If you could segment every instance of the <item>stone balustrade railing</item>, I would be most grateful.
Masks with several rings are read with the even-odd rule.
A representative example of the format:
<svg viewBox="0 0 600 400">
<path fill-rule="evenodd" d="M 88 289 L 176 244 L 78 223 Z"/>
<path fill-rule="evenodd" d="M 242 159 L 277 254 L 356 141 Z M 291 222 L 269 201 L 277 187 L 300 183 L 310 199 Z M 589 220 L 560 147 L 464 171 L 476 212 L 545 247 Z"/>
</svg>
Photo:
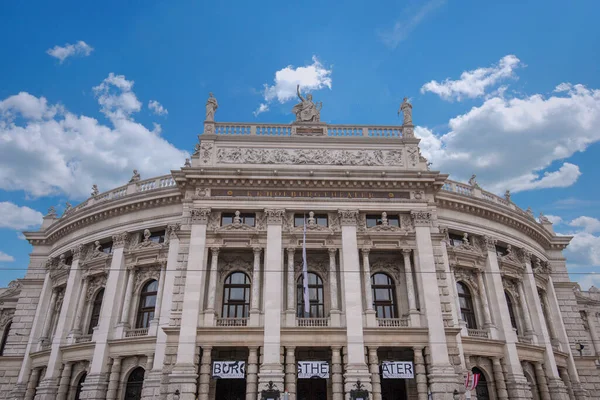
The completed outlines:
<svg viewBox="0 0 600 400">
<path fill-rule="evenodd" d="M 84 343 L 91 342 L 92 340 L 92 335 L 90 334 L 86 335 L 82 335 L 78 337 L 75 338 L 75 343 Z"/>
<path fill-rule="evenodd" d="M 296 318 L 296 326 L 301 327 L 325 327 L 329 326 L 329 318 Z"/>
<path fill-rule="evenodd" d="M 468 336 L 471 337 L 482 338 L 487 339 L 489 338 L 489 334 L 487 330 L 481 329 L 468 329 Z"/>
<path fill-rule="evenodd" d="M 139 328 L 135 329 L 130 329 L 125 332 L 125 336 L 126 338 L 137 337 L 147 336 L 148 334 L 149 329 L 147 328 Z"/>
<path fill-rule="evenodd" d="M 216 326 L 227 327 L 247 326 L 248 320 L 248 318 L 216 318 Z"/>
<path fill-rule="evenodd" d="M 293 131 L 293 126 L 289 125 L 246 123 L 221 123 L 217 122 L 215 125 L 215 134 L 220 135 L 243 136 L 291 136 Z M 331 137 L 362 137 L 385 138 L 402 138 L 402 126 L 380 126 L 358 125 L 329 125 L 323 124 L 326 131 L 326 136 Z"/>
<path fill-rule="evenodd" d="M 406 318 L 377 318 L 377 321 L 378 327 L 409 327 L 409 320 Z"/>
</svg>

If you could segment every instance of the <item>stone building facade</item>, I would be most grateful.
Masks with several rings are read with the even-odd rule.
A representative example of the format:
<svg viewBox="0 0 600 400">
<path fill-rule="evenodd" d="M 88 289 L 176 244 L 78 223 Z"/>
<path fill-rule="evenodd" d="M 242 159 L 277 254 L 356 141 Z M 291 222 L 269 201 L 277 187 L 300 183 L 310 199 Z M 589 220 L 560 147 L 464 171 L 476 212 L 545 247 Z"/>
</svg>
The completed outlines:
<svg viewBox="0 0 600 400">
<path fill-rule="evenodd" d="M 59 216 L 51 209 L 39 231 L 24 233 L 33 247 L 27 274 L 0 291 L 0 399 L 37 400 L 114 399 L 257 399 L 270 382 L 293 399 L 348 399 L 359 379 L 373 399 L 442 399 L 467 398 L 464 379 L 468 372 L 480 374 L 479 386 L 469 393 L 471 399 L 598 399 L 600 343 L 600 292 L 584 292 L 568 278 L 563 253 L 571 238 L 555 234 L 548 219 L 517 208 L 508 195 L 501 198 L 478 187 L 474 176 L 468 184 L 451 181 L 442 172 L 430 171 L 414 137 L 410 104 L 403 103 L 404 126 L 351 126 L 320 123 L 319 109 L 303 103 L 298 106 L 298 121 L 290 125 L 215 123 L 216 100 L 211 96 L 207 105 L 207 120 L 191 160 L 167 176 L 143 180 L 136 171 L 128 184 L 101 194 L 95 187 L 90 198 Z M 412 377 L 394 380 L 382 374 L 382 365 L 389 362 L 412 362 Z M 298 376 L 300 365 L 325 365 L 326 375 L 307 380 Z M 215 365 L 242 366 L 233 379 L 213 377 Z M 304 279 L 308 279 L 308 313 L 304 301 Z M 303 245 L 309 271 L 303 272 Z"/>
</svg>

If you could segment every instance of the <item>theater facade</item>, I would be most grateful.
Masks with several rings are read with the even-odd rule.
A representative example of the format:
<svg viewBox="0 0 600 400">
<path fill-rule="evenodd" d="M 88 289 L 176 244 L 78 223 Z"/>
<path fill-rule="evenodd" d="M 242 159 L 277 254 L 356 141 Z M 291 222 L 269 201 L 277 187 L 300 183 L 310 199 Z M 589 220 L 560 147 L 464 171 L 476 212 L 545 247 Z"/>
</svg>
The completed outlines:
<svg viewBox="0 0 600 400">
<path fill-rule="evenodd" d="M 479 187 L 474 176 L 468 184 L 452 181 L 442 172 L 430 170 L 413 132 L 411 104 L 402 102 L 403 124 L 398 126 L 331 125 L 320 121 L 321 105 L 307 96 L 294 109 L 297 121 L 289 125 L 215 122 L 217 103 L 212 94 L 207 102 L 206 122 L 190 160 L 167 175 L 144 180 L 136 170 L 127 185 L 101 192 L 94 186 L 91 197 L 60 215 L 50 209 L 39 231 L 24 233 L 33 247 L 26 275 L 0 291 L 0 399 L 34 400 L 123 399 L 244 399 L 343 400 L 367 395 L 373 400 L 530 399 L 593 399 L 600 389 L 598 358 L 600 354 L 600 292 L 583 292 L 568 278 L 563 252 L 571 238 L 556 235 L 548 219 L 516 206 L 507 192 L 502 198 Z M 467 392 L 465 377 L 477 375 L 478 385 Z"/>
</svg>

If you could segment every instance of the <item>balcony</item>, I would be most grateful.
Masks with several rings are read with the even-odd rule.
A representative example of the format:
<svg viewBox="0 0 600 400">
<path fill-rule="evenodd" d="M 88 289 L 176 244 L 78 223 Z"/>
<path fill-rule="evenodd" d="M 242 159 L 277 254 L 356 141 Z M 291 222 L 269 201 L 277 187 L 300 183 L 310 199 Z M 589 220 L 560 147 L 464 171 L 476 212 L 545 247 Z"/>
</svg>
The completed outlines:
<svg viewBox="0 0 600 400">
<path fill-rule="evenodd" d="M 329 318 L 296 318 L 296 326 L 301 327 L 328 327 L 329 325 Z"/>
<path fill-rule="evenodd" d="M 531 337 L 527 337 L 522 335 L 517 335 L 518 342 L 524 344 L 533 344 L 533 341 Z"/>
<path fill-rule="evenodd" d="M 147 336 L 148 334 L 149 328 L 140 328 L 136 329 L 130 329 L 125 332 L 125 336 L 126 338 Z"/>
<path fill-rule="evenodd" d="M 223 327 L 232 327 L 247 326 L 248 322 L 248 318 L 216 318 L 216 326 Z"/>
<path fill-rule="evenodd" d="M 377 318 L 377 326 L 380 327 L 409 327 L 409 320 L 406 318 Z"/>
<path fill-rule="evenodd" d="M 471 337 L 487 339 L 489 338 L 489 334 L 487 330 L 481 329 L 468 329 L 468 336 Z"/>
<path fill-rule="evenodd" d="M 87 343 L 92 341 L 92 335 L 90 334 L 88 335 L 82 335 L 75 338 L 75 343 Z"/>
</svg>

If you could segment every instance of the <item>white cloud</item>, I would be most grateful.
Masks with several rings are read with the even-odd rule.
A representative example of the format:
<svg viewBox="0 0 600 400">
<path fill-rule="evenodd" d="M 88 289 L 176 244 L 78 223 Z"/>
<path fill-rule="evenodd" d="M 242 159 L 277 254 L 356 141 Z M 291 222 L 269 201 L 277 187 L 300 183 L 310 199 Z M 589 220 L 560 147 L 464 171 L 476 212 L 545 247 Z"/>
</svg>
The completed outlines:
<svg viewBox="0 0 600 400">
<path fill-rule="evenodd" d="M 12 262 L 15 260 L 14 257 L 7 254 L 1 251 L 0 252 L 0 262 Z"/>
<path fill-rule="evenodd" d="M 276 99 L 282 104 L 297 97 L 297 85 L 300 85 L 301 91 L 313 91 L 325 88 L 332 89 L 332 80 L 331 76 L 332 70 L 323 66 L 316 56 L 312 56 L 313 63 L 309 65 L 295 68 L 290 65 L 276 72 L 273 85 L 265 84 L 263 93 L 264 101 L 255 112 L 255 116 L 268 110 L 268 105 Z"/>
<path fill-rule="evenodd" d="M 23 230 L 37 226 L 42 223 L 43 214 L 35 210 L 25 206 L 18 206 L 10 202 L 0 202 L 0 228 L 6 228 L 19 230 Z"/>
<path fill-rule="evenodd" d="M 565 255 L 569 263 L 577 266 L 596 267 L 600 267 L 600 236 L 596 236 L 590 233 L 584 232 L 579 232 L 572 234 L 573 238 L 565 251 Z"/>
<path fill-rule="evenodd" d="M 562 223 L 563 221 L 563 220 L 560 216 L 550 215 L 545 215 L 545 216 L 552 224 L 557 225 Z"/>
<path fill-rule="evenodd" d="M 256 116 L 258 116 L 260 114 L 269 110 L 269 106 L 267 104 L 263 103 L 261 103 L 257 109 L 252 113 Z"/>
<path fill-rule="evenodd" d="M 418 10 L 406 11 L 412 15 L 398 20 L 390 30 L 380 32 L 379 35 L 385 45 L 391 48 L 395 48 L 408 37 L 411 32 L 431 13 L 446 3 L 446 0 L 431 0 L 423 4 Z"/>
<path fill-rule="evenodd" d="M 424 155 L 433 163 L 432 167 L 451 174 L 453 179 L 466 180 L 473 173 L 477 174 L 477 179 L 482 188 L 501 194 L 506 188 L 515 192 L 540 188 L 565 187 L 575 182 L 580 174 L 579 167 L 565 161 L 557 171 L 543 172 L 552 164 L 568 158 L 576 152 L 583 151 L 591 144 L 600 140 L 600 90 L 588 88 L 582 85 L 565 84 L 567 89 L 547 98 L 538 94 L 526 97 L 509 99 L 494 97 L 485 100 L 482 105 L 454 118 L 449 121 L 450 132 L 439 136 L 426 128 L 418 127 L 414 133 L 422 139 L 421 149 Z"/>
<path fill-rule="evenodd" d="M 521 65 L 520 59 L 513 55 L 507 55 L 502 58 L 497 65 L 485 68 L 478 68 L 474 70 L 463 72 L 459 80 L 452 80 L 448 78 L 441 82 L 433 80 L 425 84 L 421 88 L 421 93 L 430 92 L 435 93 L 445 100 L 451 100 L 455 99 L 459 101 L 465 98 L 474 98 L 483 96 L 486 92 L 486 89 L 494 85 L 504 79 L 515 77 L 514 70 Z M 506 87 L 498 88 L 497 93 L 498 97 L 502 97 Z"/>
<path fill-rule="evenodd" d="M 24 102 L 15 100 L 13 96 L 2 101 L 0 105 L 9 104 L 10 115 L 0 112 L 0 190 L 23 190 L 34 196 L 41 196 L 63 193 L 70 197 L 79 199 L 88 197 L 91 186 L 96 183 L 102 191 L 125 184 L 131 176 L 132 169 L 138 169 L 144 179 L 168 173 L 170 169 L 179 167 L 189 154 L 176 148 L 159 136 L 160 127 L 150 130 L 132 119 L 132 114 L 141 109 L 141 103 L 132 91 L 134 81 L 128 81 L 124 76 L 111 74 L 101 84 L 94 88 L 101 110 L 111 122 L 107 126 L 93 118 L 83 115 L 75 115 L 62 108 L 48 104 L 44 97 L 37 98 L 27 93 L 16 95 L 33 100 L 26 103 L 38 104 L 34 112 L 24 106 Z M 18 114 L 22 118 L 14 119 Z"/>
<path fill-rule="evenodd" d="M 585 232 L 590 233 L 600 232 L 600 220 L 592 217 L 584 216 L 580 216 L 569 223 L 570 226 L 582 228 Z"/>
<path fill-rule="evenodd" d="M 595 272 L 587 274 L 579 274 L 574 277 L 574 280 L 580 285 L 581 289 L 585 291 L 589 290 L 591 286 L 595 286 L 596 288 L 600 288 L 600 274 Z"/>
<path fill-rule="evenodd" d="M 46 98 L 38 98 L 25 92 L 20 92 L 19 94 L 11 96 L 0 102 L 0 117 L 4 120 L 13 120 L 17 113 L 28 119 L 38 120 L 44 118 L 53 118 L 56 114 L 58 112 L 62 110 L 62 106 L 48 106 Z"/>
<path fill-rule="evenodd" d="M 47 54 L 59 60 L 62 64 L 66 58 L 73 56 L 89 56 L 94 49 L 83 41 L 79 41 L 73 45 L 68 43 L 63 46 L 59 46 L 57 45 L 52 48 L 47 50 Z"/>
<path fill-rule="evenodd" d="M 150 100 L 148 104 L 148 106 L 154 113 L 154 114 L 162 116 L 168 114 L 168 110 L 161 105 L 158 101 L 154 100 Z"/>
<path fill-rule="evenodd" d="M 24 234 L 20 232 L 17 233 L 17 238 L 21 240 L 27 240 Z"/>
</svg>

